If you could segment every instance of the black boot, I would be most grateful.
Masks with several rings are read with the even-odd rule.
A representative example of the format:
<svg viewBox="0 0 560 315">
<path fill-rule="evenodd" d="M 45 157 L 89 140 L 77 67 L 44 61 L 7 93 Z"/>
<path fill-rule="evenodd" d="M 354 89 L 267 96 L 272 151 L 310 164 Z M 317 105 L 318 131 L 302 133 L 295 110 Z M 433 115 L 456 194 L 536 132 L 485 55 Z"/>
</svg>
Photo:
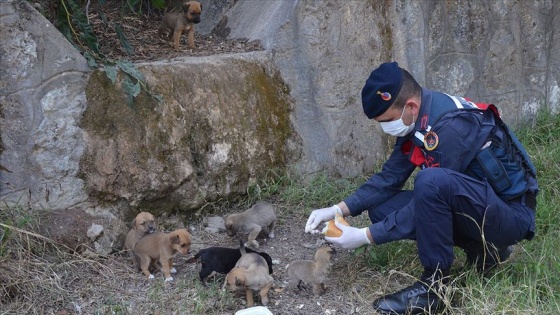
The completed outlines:
<svg viewBox="0 0 560 315">
<path fill-rule="evenodd" d="M 449 270 L 438 270 L 435 272 L 426 270 L 419 281 L 410 286 L 395 293 L 381 297 L 373 302 L 373 307 L 375 311 L 381 314 L 394 314 L 398 315 L 403 314 L 422 314 L 426 313 L 433 314 L 442 306 L 441 297 L 444 292 L 445 286 L 448 280 Z"/>
<path fill-rule="evenodd" d="M 513 245 L 500 248 L 488 248 L 485 253 L 483 250 L 477 251 L 465 251 L 467 256 L 465 265 L 469 266 L 472 265 L 476 265 L 477 271 L 485 275 L 489 273 L 493 269 L 501 263 L 505 262 L 510 256 L 513 251 L 514 247 Z"/>
</svg>

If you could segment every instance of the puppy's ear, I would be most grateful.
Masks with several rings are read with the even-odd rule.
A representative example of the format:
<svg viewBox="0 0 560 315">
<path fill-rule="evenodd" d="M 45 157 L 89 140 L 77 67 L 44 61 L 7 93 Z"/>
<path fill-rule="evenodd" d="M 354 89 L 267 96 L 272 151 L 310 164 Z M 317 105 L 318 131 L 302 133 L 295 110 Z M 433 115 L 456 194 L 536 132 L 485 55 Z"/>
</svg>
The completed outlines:
<svg viewBox="0 0 560 315">
<path fill-rule="evenodd" d="M 235 229 L 233 224 L 232 222 L 228 222 L 227 224 L 226 222 L 226 230 L 230 232 L 229 233 L 235 234 L 237 233 L 237 229 Z"/>
<path fill-rule="evenodd" d="M 189 8 L 190 4 L 190 2 L 184 2 L 182 8 L 183 6 L 183 11 L 186 13 L 188 13 Z"/>
<path fill-rule="evenodd" d="M 132 222 L 132 229 L 135 229 L 136 231 L 136 220 L 135 218 Z"/>
<path fill-rule="evenodd" d="M 178 234 L 175 234 L 171 236 L 170 239 L 171 239 L 171 243 L 175 244 L 179 244 L 180 240 L 180 238 Z"/>
<path fill-rule="evenodd" d="M 235 285 L 238 286 L 243 286 L 245 282 L 245 281 L 244 277 L 235 277 Z"/>
</svg>

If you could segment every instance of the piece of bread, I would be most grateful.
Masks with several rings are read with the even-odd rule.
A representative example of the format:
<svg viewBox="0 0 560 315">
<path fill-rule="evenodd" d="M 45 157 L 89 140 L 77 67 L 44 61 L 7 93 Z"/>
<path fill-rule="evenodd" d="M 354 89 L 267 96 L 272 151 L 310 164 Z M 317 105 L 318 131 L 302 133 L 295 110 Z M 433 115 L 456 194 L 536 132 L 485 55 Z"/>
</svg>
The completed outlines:
<svg viewBox="0 0 560 315">
<path fill-rule="evenodd" d="M 337 228 L 334 222 L 335 220 L 341 224 L 348 226 L 349 226 L 349 224 L 340 213 L 336 213 L 335 218 L 325 223 L 325 226 L 322 232 L 325 236 L 332 237 L 339 237 L 343 234 L 341 230 Z"/>
</svg>

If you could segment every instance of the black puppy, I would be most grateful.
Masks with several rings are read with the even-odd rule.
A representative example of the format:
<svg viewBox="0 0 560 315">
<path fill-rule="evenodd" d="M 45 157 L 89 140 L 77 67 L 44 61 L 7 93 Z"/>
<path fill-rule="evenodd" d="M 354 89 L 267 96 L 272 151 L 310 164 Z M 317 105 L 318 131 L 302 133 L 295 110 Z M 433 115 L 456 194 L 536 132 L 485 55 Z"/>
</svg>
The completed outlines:
<svg viewBox="0 0 560 315">
<path fill-rule="evenodd" d="M 227 274 L 234 268 L 241 255 L 240 249 L 238 248 L 210 247 L 199 251 L 194 257 L 185 262 L 190 263 L 201 261 L 201 269 L 199 273 L 200 279 L 204 285 L 206 278 L 216 272 L 216 273 Z M 267 254 L 268 253 L 255 251 L 249 248 L 245 248 L 247 253 L 257 253 L 265 259 L 269 268 L 269 274 L 273 273 L 271 256 Z"/>
</svg>

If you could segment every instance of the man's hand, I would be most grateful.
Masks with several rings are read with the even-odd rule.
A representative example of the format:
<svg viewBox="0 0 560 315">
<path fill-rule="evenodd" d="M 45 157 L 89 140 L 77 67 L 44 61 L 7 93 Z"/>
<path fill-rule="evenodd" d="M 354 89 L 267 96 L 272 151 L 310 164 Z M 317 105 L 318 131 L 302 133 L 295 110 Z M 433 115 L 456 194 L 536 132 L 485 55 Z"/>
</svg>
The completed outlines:
<svg viewBox="0 0 560 315">
<path fill-rule="evenodd" d="M 314 210 L 310 215 L 307 221 L 305 228 L 305 232 L 314 234 L 322 232 L 316 229 L 322 222 L 326 222 L 334 218 L 336 213 L 338 212 L 341 214 L 343 213 L 338 205 L 334 205 L 331 207 Z"/>
<path fill-rule="evenodd" d="M 344 233 L 339 237 L 325 237 L 325 240 L 339 247 L 347 249 L 354 249 L 367 244 L 371 244 L 371 242 L 367 235 L 367 228 L 357 228 L 345 225 L 335 221 L 335 225 Z"/>
</svg>

